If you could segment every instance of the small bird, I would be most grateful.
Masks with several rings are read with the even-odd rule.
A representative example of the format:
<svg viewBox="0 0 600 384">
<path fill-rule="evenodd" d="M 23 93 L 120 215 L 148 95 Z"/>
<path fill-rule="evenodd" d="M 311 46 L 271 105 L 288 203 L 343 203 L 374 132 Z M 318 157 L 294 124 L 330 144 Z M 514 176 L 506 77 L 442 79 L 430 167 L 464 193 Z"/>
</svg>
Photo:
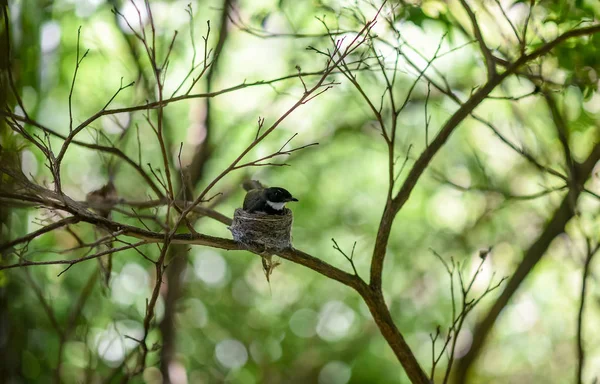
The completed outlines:
<svg viewBox="0 0 600 384">
<path fill-rule="evenodd" d="M 283 188 L 277 187 L 272 187 L 266 188 L 259 182 L 255 180 L 251 180 L 242 184 L 247 193 L 244 200 L 243 207 L 244 210 L 249 213 L 255 213 L 260 212 L 272 215 L 283 215 L 285 204 L 289 202 L 296 202 L 299 200 L 292 196 L 290 192 Z"/>
<path fill-rule="evenodd" d="M 117 202 L 118 196 L 117 191 L 114 184 L 112 180 L 109 180 L 107 184 L 106 184 L 100 188 L 90 192 L 86 196 L 86 200 L 97 213 L 101 216 L 105 218 L 109 218 L 112 210 Z"/>
</svg>

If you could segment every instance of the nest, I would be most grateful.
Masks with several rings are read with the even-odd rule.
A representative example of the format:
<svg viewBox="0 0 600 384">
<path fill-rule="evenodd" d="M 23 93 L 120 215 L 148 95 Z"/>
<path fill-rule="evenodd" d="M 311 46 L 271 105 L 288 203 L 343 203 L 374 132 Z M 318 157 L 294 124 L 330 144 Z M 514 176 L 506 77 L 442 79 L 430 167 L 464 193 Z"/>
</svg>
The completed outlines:
<svg viewBox="0 0 600 384">
<path fill-rule="evenodd" d="M 272 260 L 272 255 L 285 249 L 291 248 L 291 230 L 293 219 L 292 211 L 284 207 L 283 215 L 271 215 L 263 213 L 249 213 L 238 207 L 234 213 L 233 221 L 229 229 L 232 233 L 233 239 L 247 249 L 261 255 L 263 267 L 267 281 L 270 281 L 270 276 L 274 268 L 278 266 L 279 262 Z"/>
<path fill-rule="evenodd" d="M 240 208 L 235 210 L 232 224 L 229 228 L 235 241 L 243 245 L 245 248 L 263 255 L 271 255 L 280 251 L 291 247 L 291 230 L 293 219 L 292 211 L 284 207 L 284 213 L 281 215 L 272 215 L 261 213 L 249 213 Z"/>
</svg>

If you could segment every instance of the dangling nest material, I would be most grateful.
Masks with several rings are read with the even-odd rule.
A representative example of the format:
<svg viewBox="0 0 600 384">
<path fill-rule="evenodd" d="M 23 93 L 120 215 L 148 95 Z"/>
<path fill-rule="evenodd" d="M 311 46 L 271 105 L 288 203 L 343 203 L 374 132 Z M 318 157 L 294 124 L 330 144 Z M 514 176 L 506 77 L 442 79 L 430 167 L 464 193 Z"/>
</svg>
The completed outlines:
<svg viewBox="0 0 600 384">
<path fill-rule="evenodd" d="M 272 271 L 279 263 L 272 261 L 272 255 L 278 252 L 291 247 L 291 230 L 293 219 L 292 211 L 284 207 L 284 213 L 281 215 L 272 215 L 261 213 L 249 213 L 240 208 L 235 210 L 232 224 L 229 228 L 235 241 L 243 245 L 243 247 L 251 251 L 258 253 L 263 256 L 263 267 L 268 281 Z"/>
</svg>

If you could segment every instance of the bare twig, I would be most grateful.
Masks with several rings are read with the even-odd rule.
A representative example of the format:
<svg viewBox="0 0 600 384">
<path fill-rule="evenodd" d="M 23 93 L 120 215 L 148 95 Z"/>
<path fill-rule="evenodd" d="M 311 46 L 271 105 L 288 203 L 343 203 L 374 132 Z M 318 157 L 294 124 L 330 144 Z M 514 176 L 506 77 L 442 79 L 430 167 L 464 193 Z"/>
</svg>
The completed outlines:
<svg viewBox="0 0 600 384">
<path fill-rule="evenodd" d="M 61 192 L 61 179 L 60 175 L 61 167 L 62 160 L 63 160 L 69 146 L 77 134 L 83 130 L 89 123 L 85 124 L 85 122 L 76 127 L 75 129 L 71 129 L 68 136 L 65 139 L 62 145 L 59 153 L 52 165 L 53 170 L 55 177 L 55 189 L 57 192 Z M 101 110 L 99 113 L 107 110 L 107 108 L 117 95 L 123 90 L 130 87 L 134 84 L 133 82 L 126 85 L 122 85 L 122 78 L 121 83 L 119 88 L 113 95 Z M 73 79 L 75 80 L 75 75 Z"/>
<path fill-rule="evenodd" d="M 66 226 L 70 224 L 74 224 L 80 221 L 80 218 L 72 216 L 58 221 L 39 229 L 20 238 L 11 241 L 5 244 L 0 245 L 0 252 L 2 252 L 22 243 L 29 242 L 34 239 L 46 233 L 48 233 L 56 229 Z"/>
<path fill-rule="evenodd" d="M 458 337 L 468 315 L 483 298 L 498 288 L 507 278 L 506 276 L 493 285 L 494 274 L 485 291 L 475 298 L 471 299 L 469 297 L 474 284 L 491 249 L 480 252 L 481 259 L 474 273 L 467 284 L 465 282 L 462 271 L 464 264 L 458 263 L 451 257 L 449 265 L 435 250 L 431 249 L 436 258 L 443 264 L 450 281 L 450 290 L 452 305 L 452 316 L 450 325 L 441 349 L 436 355 L 435 343 L 440 335 L 440 326 L 437 327 L 435 336 L 430 335 L 432 343 L 432 365 L 429 378 L 433 381 L 436 366 L 447 351 L 448 360 L 443 381 L 444 384 L 448 382 L 454 359 Z M 457 278 L 459 282 L 461 290 L 460 297 L 460 311 L 457 311 L 457 305 L 454 295 L 454 282 Z"/>
<path fill-rule="evenodd" d="M 80 43 L 81 27 L 80 25 L 77 32 L 76 55 L 76 62 L 75 69 L 73 75 L 70 89 L 68 98 L 69 114 L 69 132 L 72 132 L 73 128 L 72 102 L 72 97 L 78 71 L 81 64 L 87 55 L 89 51 L 89 49 L 85 51 L 82 57 L 80 59 Z"/>
<path fill-rule="evenodd" d="M 588 278 L 590 270 L 590 266 L 593 259 L 600 249 L 600 243 L 593 247 L 590 240 L 586 238 L 586 256 L 582 276 L 582 284 L 580 298 L 580 303 L 577 318 L 577 330 L 576 334 L 577 346 L 577 371 L 576 382 L 579 384 L 583 384 L 583 372 L 585 361 L 585 351 L 583 345 L 583 327 L 585 304 L 587 288 Z"/>
<path fill-rule="evenodd" d="M 4 265 L 0 265 L 0 270 L 12 269 L 14 268 L 34 266 L 47 265 L 69 265 L 66 269 L 59 273 L 58 276 L 62 275 L 64 273 L 74 265 L 82 262 L 100 257 L 111 253 L 115 253 L 132 248 L 148 243 L 149 242 L 144 240 L 136 243 L 132 245 L 129 245 L 100 252 L 87 256 L 76 259 L 66 260 L 37 261 L 39 262 L 23 260 L 19 263 Z"/>
<path fill-rule="evenodd" d="M 350 264 L 354 272 L 354 275 L 358 277 L 358 274 L 353 260 L 355 248 L 356 246 L 356 242 L 354 242 L 350 255 L 348 255 L 343 251 L 341 249 L 338 244 L 335 240 L 336 239 L 332 238 L 333 246 L 334 249 L 336 250 L 346 258 Z"/>
<path fill-rule="evenodd" d="M 483 55 L 487 70 L 488 82 L 490 82 L 496 75 L 495 60 L 494 62 L 493 56 L 486 44 L 480 29 L 479 23 L 478 23 L 475 15 L 468 4 L 466 0 L 461 0 L 461 4 L 467 13 L 471 21 L 472 26 L 475 37 L 479 45 L 481 51 Z"/>
<path fill-rule="evenodd" d="M 507 21 L 511 28 L 516 38 L 519 43 L 519 46 L 523 44 L 520 37 L 518 32 L 514 24 L 510 19 L 506 13 L 499 0 L 494 0 L 496 4 L 500 10 L 506 21 Z"/>
</svg>

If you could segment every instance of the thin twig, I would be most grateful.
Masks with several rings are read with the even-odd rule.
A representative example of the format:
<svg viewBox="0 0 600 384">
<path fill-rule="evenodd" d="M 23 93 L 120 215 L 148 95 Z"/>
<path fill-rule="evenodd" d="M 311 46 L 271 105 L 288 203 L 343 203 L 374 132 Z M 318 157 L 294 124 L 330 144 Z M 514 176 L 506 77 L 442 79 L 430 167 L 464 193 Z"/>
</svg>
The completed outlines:
<svg viewBox="0 0 600 384">
<path fill-rule="evenodd" d="M 333 248 L 341 254 L 346 258 L 350 264 L 353 270 L 355 276 L 359 277 L 358 273 L 355 266 L 353 259 L 356 245 L 356 240 L 354 243 L 351 252 L 349 256 L 340 248 L 338 244 L 334 238 L 332 238 L 333 246 Z"/>
<path fill-rule="evenodd" d="M 591 263 L 594 257 L 598 252 L 600 248 L 600 243 L 593 248 L 589 237 L 586 241 L 586 256 L 582 276 L 582 284 L 580 298 L 580 303 L 577 318 L 577 329 L 576 333 L 577 347 L 577 373 L 576 382 L 579 384 L 583 384 L 583 371 L 585 363 L 585 350 L 583 344 L 584 339 L 583 336 L 583 328 L 585 304 L 586 298 L 588 279 Z"/>
</svg>

